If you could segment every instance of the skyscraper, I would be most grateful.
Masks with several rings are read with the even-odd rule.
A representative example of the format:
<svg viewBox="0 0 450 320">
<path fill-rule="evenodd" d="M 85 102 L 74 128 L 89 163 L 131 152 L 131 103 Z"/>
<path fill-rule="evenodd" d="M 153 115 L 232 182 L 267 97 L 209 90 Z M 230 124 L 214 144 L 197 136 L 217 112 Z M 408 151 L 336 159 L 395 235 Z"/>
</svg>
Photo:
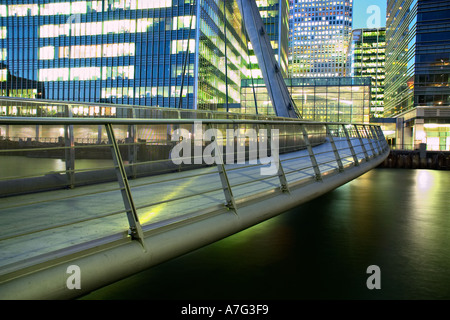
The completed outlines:
<svg viewBox="0 0 450 320">
<path fill-rule="evenodd" d="M 319 0 L 290 0 L 289 35 L 289 71 L 290 77 L 319 77 L 342 76 L 348 75 L 349 71 L 347 61 L 350 37 L 352 28 L 352 0 L 339 1 Z"/>
<path fill-rule="evenodd" d="M 229 110 L 229 106 L 239 103 L 241 80 L 248 76 L 248 48 L 240 14 L 236 1 L 164 0 L 109 0 L 87 1 L 63 0 L 45 1 L 31 0 L 26 2 L 13 0 L 0 4 L 0 55 L 2 66 L 0 81 L 6 82 L 10 79 L 25 79 L 43 84 L 48 99 L 88 102 L 104 102 L 150 106 Z"/>
<path fill-rule="evenodd" d="M 385 36 L 386 32 L 385 28 L 377 28 L 373 29 L 356 29 L 352 31 L 352 40 L 350 53 L 351 65 L 351 75 L 359 77 L 371 77 L 371 103 L 370 112 L 371 116 L 376 118 L 383 117 L 384 105 L 384 92 L 385 70 Z"/>
<path fill-rule="evenodd" d="M 426 143 L 429 150 L 450 150 L 450 82 L 450 5 L 448 1 L 428 0 L 389 0 L 387 6 L 386 43 L 385 116 L 397 118 L 397 145 L 410 148 L 415 147 L 420 143 Z"/>
</svg>

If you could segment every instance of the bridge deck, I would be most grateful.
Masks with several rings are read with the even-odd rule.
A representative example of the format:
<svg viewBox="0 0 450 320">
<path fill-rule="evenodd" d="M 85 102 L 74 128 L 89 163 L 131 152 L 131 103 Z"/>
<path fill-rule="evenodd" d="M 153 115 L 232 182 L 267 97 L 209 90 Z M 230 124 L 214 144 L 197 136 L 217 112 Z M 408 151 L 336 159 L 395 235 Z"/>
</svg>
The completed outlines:
<svg viewBox="0 0 450 320">
<path fill-rule="evenodd" d="M 102 238 L 111 240 L 111 235 L 123 238 L 129 228 L 120 191 L 117 182 L 112 182 L 69 189 L 43 192 L 0 199 L 0 275 L 11 272 L 18 268 L 36 263 L 51 256 L 54 258 L 65 254 L 78 246 L 86 248 L 86 244 Z M 198 169 L 129 180 L 141 224 L 145 230 L 159 227 L 177 219 L 188 219 L 209 209 L 224 205 L 225 201 L 218 171 L 216 165 Z M 260 176 L 261 165 L 243 168 L 244 165 L 225 165 L 235 199 L 243 200 L 258 193 L 279 188 L 280 182 L 277 176 Z M 301 151 L 279 155 L 288 183 L 297 182 L 315 177 L 307 149 Z M 313 148 L 321 173 L 335 172 L 338 167 L 330 142 L 328 142 Z M 334 139 L 344 166 L 354 163 L 353 158 L 346 140 L 341 138 Z M 358 139 L 351 139 L 355 152 L 360 160 L 365 158 Z M 373 153 L 364 141 L 369 157 Z"/>
</svg>

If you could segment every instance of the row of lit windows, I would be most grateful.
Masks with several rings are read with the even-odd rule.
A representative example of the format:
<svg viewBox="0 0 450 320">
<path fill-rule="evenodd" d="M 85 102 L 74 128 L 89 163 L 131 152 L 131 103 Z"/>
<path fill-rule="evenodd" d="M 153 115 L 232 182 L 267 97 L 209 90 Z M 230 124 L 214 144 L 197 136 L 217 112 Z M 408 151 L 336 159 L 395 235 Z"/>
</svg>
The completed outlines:
<svg viewBox="0 0 450 320">
<path fill-rule="evenodd" d="M 88 67 L 66 68 L 59 68 L 39 69 L 39 81 L 45 82 L 50 81 L 77 81 L 100 80 L 105 80 L 112 79 L 110 80 L 123 79 L 134 79 L 134 66 L 119 66 L 115 67 Z"/>
<path fill-rule="evenodd" d="M 102 1 L 83 1 L 63 2 L 43 4 L 28 4 L 6 5 L 0 5 L 0 16 L 5 17 L 9 16 L 12 17 L 35 16 L 39 15 L 43 16 L 60 15 L 81 14 L 85 14 L 89 12 L 98 12 L 121 9 L 136 10 L 152 9 L 170 7 L 172 6 L 172 0 L 121 0 L 117 1 L 104 1 L 104 6 L 102 9 Z"/>
<path fill-rule="evenodd" d="M 39 50 L 39 60 L 51 60 L 55 59 L 56 54 L 58 53 L 58 58 L 69 58 L 73 59 L 82 58 L 91 58 L 110 57 L 133 56 L 135 55 L 135 43 L 120 43 L 118 44 L 111 44 L 95 45 L 85 46 L 81 45 L 68 47 L 59 47 L 58 51 L 54 46 L 41 47 Z"/>
<path fill-rule="evenodd" d="M 95 35 L 110 34 L 133 33 L 140 33 L 149 31 L 156 24 L 160 22 L 164 23 L 164 19 L 154 18 L 140 18 L 142 19 L 130 20 L 115 20 L 99 22 L 78 23 L 75 21 L 69 21 L 69 23 L 54 25 L 44 25 L 40 27 L 39 37 L 43 38 L 65 36 L 74 35 L 72 36 Z M 178 30 L 191 27 L 193 30 L 195 27 L 195 17 L 183 16 L 173 17 L 172 30 Z"/>
<path fill-rule="evenodd" d="M 356 54 L 360 54 L 363 53 L 366 55 L 371 55 L 375 56 L 378 54 L 383 54 L 384 56 L 385 50 L 384 48 L 364 49 L 363 50 L 358 48 L 354 50 L 355 55 Z"/>
<path fill-rule="evenodd" d="M 170 98 L 176 98 L 181 96 L 181 86 L 160 86 L 158 87 L 131 87 L 109 88 L 102 88 L 101 97 L 105 99 L 136 98 L 155 98 L 159 97 Z M 194 89 L 193 86 L 183 86 L 183 97 L 187 97 L 187 94 L 192 94 Z"/>
<path fill-rule="evenodd" d="M 308 6 L 312 7 L 317 6 L 329 6 L 334 5 L 332 6 L 341 5 L 350 6 L 348 5 L 352 4 L 352 0 L 348 1 L 340 1 L 326 2 L 322 0 L 294 0 L 295 4 L 294 6 L 296 7 L 299 6 L 303 7 Z"/>
<path fill-rule="evenodd" d="M 113 34 L 132 33 L 143 33 L 149 31 L 153 26 L 161 21 L 164 22 L 164 19 L 154 18 L 140 18 L 142 19 L 130 20 L 116 20 L 95 22 L 79 23 L 74 22 L 55 25 L 42 25 L 39 30 L 39 36 L 42 38 L 50 38 L 62 36 L 89 36 Z M 172 30 L 178 30 L 191 27 L 193 30 L 195 27 L 195 17 L 183 16 L 173 17 Z"/>
<path fill-rule="evenodd" d="M 39 31 L 39 36 L 42 38 L 52 38 L 62 36 L 90 36 L 108 34 L 133 33 L 140 32 L 147 32 L 158 19 L 148 18 L 142 18 L 144 19 L 130 20 L 116 20 L 95 22 L 79 23 L 70 23 L 54 25 L 41 25 Z"/>
<path fill-rule="evenodd" d="M 382 63 L 381 61 L 379 62 L 364 63 L 358 62 L 354 62 L 353 64 L 355 68 L 364 67 L 364 68 L 373 67 L 383 67 L 385 65 L 383 61 Z"/>
<path fill-rule="evenodd" d="M 56 58 L 72 58 L 70 59 L 84 58 L 119 57 L 126 56 L 135 56 L 135 43 L 117 43 L 115 44 L 89 45 L 91 46 L 80 45 L 68 47 L 69 46 L 56 48 L 53 46 L 40 47 L 39 52 L 39 60 L 52 60 Z M 196 47 L 195 39 L 191 39 L 189 40 L 186 39 L 182 40 L 173 40 L 171 44 L 171 53 L 175 54 L 186 51 L 189 44 L 189 52 L 194 54 Z M 2 49 L 5 56 L 6 58 L 6 49 Z"/>
<path fill-rule="evenodd" d="M 172 40 L 171 47 L 171 53 L 174 54 L 178 54 L 176 53 L 187 51 L 189 45 L 189 52 L 191 53 L 195 53 L 196 46 L 196 42 L 195 39 L 183 39 L 181 40 Z"/>
<path fill-rule="evenodd" d="M 196 16 L 179 16 L 177 17 L 173 17 L 172 30 L 178 30 L 187 28 L 188 29 L 195 29 L 196 25 Z"/>
</svg>

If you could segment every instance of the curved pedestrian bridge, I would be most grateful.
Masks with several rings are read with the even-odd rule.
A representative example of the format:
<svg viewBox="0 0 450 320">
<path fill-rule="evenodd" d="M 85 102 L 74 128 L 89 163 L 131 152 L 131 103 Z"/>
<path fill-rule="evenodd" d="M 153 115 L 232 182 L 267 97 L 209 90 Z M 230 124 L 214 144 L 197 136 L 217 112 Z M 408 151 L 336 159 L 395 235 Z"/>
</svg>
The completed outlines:
<svg viewBox="0 0 450 320">
<path fill-rule="evenodd" d="M 60 150 L 65 169 L 21 178 L 18 171 L 0 179 L 0 299 L 64 299 L 76 297 L 240 231 L 332 190 L 379 165 L 390 153 L 380 127 L 360 124 L 324 123 L 289 120 L 248 120 L 202 119 L 200 125 L 203 133 L 210 129 L 223 132 L 221 144 L 215 139 L 197 141 L 192 137 L 199 120 L 184 119 L 0 118 L 0 125 L 58 127 L 64 128 L 64 137 L 59 145 L 23 143 L 19 146 L 11 143 L 1 149 L 0 160 L 4 162 L 14 154 L 34 161 L 48 158 L 35 154 L 40 152 L 48 156 L 50 151 Z M 100 148 L 110 155 L 111 167 L 76 170 L 78 150 L 91 152 Z M 76 144 L 76 126 L 101 128 L 109 140 Z M 68 288 L 69 266 L 76 265 L 81 272 L 81 288 Z M 153 135 L 163 132 L 167 135 L 166 144 L 151 144 L 148 139 L 138 139 L 143 131 Z M 168 153 L 183 142 L 190 146 L 177 154 Z M 251 158 L 253 138 L 258 151 L 256 158 Z M 189 136 L 176 136 L 176 129 L 184 128 Z M 127 131 L 123 141 L 117 137 L 122 127 Z M 241 139 L 238 132 L 256 132 Z M 233 141 L 231 158 L 225 147 Z M 225 132 L 231 128 L 236 135 L 230 138 Z M 211 155 L 213 163 L 205 163 L 205 155 Z M 243 150 L 243 160 L 239 164 L 239 150 Z"/>
</svg>

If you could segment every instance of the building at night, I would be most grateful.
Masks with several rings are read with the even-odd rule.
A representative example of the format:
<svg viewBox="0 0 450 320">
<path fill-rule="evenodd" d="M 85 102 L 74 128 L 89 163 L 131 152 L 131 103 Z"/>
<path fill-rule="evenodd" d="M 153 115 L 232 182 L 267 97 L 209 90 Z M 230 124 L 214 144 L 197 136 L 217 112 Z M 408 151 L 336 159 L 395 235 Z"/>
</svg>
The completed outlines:
<svg viewBox="0 0 450 320">
<path fill-rule="evenodd" d="M 416 148 L 421 143 L 427 143 L 427 150 L 450 150 L 450 12 L 450 5 L 448 1 L 425 0 L 389 0 L 387 4 L 386 43 L 386 68 L 384 117 L 396 118 L 396 145 L 401 148 Z"/>
<path fill-rule="evenodd" d="M 338 77 L 324 78 L 292 78 L 286 79 L 286 83 L 299 113 L 302 114 L 304 120 L 335 122 L 369 123 L 370 109 L 370 96 L 371 78 L 353 77 Z M 242 111 L 246 113 L 255 113 L 273 115 L 274 111 L 264 83 L 262 79 L 258 79 L 252 83 L 250 80 L 245 80 L 242 87 Z"/>
<path fill-rule="evenodd" d="M 290 0 L 289 35 L 289 74 L 291 78 L 304 77 L 340 77 L 349 75 L 348 51 L 352 27 L 352 0 L 339 1 L 317 0 Z"/>
<path fill-rule="evenodd" d="M 8 66 L 2 62 L 0 62 L 0 96 L 9 96 L 25 98 L 40 99 L 45 99 L 45 89 L 43 83 L 36 81 L 23 78 L 11 75 L 8 69 Z"/>
<path fill-rule="evenodd" d="M 354 77 L 369 77 L 372 79 L 371 86 L 371 95 L 370 110 L 371 118 L 378 118 L 383 117 L 384 107 L 384 92 L 385 70 L 385 28 L 378 28 L 376 29 L 354 29 L 352 32 L 351 54 L 350 59 L 352 59 L 351 68 L 351 75 Z"/>
<path fill-rule="evenodd" d="M 228 105 L 239 104 L 241 80 L 249 76 L 248 42 L 243 29 L 242 20 L 236 1 L 160 0 L 145 1 L 141 0 L 112 0 L 90 1 L 59 0 L 49 1 L 26 1 L 13 0 L 0 4 L 0 57 L 12 77 L 30 81 L 19 86 L 26 90 L 37 82 L 44 84 L 46 99 L 69 101 L 92 102 L 107 102 L 121 104 L 195 109 L 228 110 Z M 1 81 L 6 77 L 6 71 L 1 70 Z"/>
</svg>

